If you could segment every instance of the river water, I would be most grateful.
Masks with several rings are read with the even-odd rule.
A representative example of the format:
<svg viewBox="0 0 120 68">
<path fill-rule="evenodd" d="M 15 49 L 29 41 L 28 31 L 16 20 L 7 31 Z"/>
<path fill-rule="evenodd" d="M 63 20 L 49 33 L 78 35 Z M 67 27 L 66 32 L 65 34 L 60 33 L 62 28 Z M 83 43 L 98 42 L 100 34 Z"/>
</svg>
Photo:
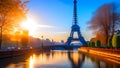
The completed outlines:
<svg viewBox="0 0 120 68">
<path fill-rule="evenodd" d="M 21 56 L 9 58 L 4 59 L 0 59 L 0 68 L 120 68 L 120 65 L 118 64 L 107 61 L 100 60 L 96 57 L 89 56 L 77 51 L 67 51 L 57 50 L 55 51 L 48 52 L 42 53 L 35 53 L 28 56 L 29 55 L 25 56 Z"/>
</svg>

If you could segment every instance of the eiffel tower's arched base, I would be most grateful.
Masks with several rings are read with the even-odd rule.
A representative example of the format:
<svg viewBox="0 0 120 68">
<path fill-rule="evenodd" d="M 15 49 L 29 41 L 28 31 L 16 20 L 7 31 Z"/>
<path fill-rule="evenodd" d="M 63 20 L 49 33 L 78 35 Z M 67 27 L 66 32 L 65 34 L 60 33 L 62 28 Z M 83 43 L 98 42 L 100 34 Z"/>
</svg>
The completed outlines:
<svg viewBox="0 0 120 68">
<path fill-rule="evenodd" d="M 84 38 L 85 37 L 82 37 L 80 30 L 80 29 L 79 25 L 76 24 L 72 26 L 72 30 L 71 31 L 70 36 L 67 40 L 66 45 L 70 45 L 71 43 L 71 42 L 75 41 L 79 41 L 80 42 L 84 45 L 86 45 L 87 44 Z M 78 38 L 75 38 L 73 37 L 75 32 L 77 32 L 78 36 Z"/>
<path fill-rule="evenodd" d="M 86 45 L 87 44 L 83 37 L 77 38 L 75 38 L 69 37 L 66 43 L 66 45 L 72 45 L 70 44 L 74 41 L 78 41 L 82 43 L 84 45 Z"/>
</svg>

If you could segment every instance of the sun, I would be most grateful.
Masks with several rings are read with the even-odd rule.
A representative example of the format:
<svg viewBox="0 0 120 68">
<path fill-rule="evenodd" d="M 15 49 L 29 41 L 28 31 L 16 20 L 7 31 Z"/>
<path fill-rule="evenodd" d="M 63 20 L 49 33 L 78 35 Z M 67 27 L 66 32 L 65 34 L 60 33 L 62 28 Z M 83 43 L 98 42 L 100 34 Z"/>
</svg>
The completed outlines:
<svg viewBox="0 0 120 68">
<path fill-rule="evenodd" d="M 38 25 L 36 23 L 33 19 L 28 18 L 27 20 L 22 22 L 21 25 L 22 29 L 27 29 L 29 31 L 29 35 L 32 36 L 34 35 Z"/>
</svg>

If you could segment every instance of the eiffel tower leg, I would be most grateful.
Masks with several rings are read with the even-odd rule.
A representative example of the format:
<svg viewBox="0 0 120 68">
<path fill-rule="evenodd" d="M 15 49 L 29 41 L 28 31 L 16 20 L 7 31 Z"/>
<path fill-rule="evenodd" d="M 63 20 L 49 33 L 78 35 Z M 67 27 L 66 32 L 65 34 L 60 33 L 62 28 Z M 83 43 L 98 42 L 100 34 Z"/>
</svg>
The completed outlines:
<svg viewBox="0 0 120 68">
<path fill-rule="evenodd" d="M 69 45 L 70 45 L 73 39 L 74 32 L 72 31 L 71 30 L 70 36 L 67 40 L 66 44 Z"/>
<path fill-rule="evenodd" d="M 81 36 L 81 35 L 80 31 L 77 31 L 79 39 Z"/>
<path fill-rule="evenodd" d="M 73 38 L 74 32 L 72 30 L 70 36 L 71 37 Z"/>
<path fill-rule="evenodd" d="M 82 36 L 80 32 L 81 31 L 78 31 L 78 35 L 79 39 L 83 45 L 86 45 L 86 41 L 85 40 Z"/>
</svg>

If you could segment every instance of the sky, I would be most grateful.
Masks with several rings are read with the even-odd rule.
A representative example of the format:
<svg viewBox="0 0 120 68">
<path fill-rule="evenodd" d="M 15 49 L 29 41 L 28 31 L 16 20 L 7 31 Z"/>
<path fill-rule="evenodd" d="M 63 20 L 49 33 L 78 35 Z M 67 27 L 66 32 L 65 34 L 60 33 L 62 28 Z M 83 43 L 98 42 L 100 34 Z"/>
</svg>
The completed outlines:
<svg viewBox="0 0 120 68">
<path fill-rule="evenodd" d="M 66 41 L 70 34 L 72 24 L 73 16 L 73 0 L 30 0 L 30 2 L 28 4 L 28 10 L 29 8 L 28 17 L 33 20 L 35 21 L 33 22 L 40 26 L 35 29 L 33 34 L 31 35 L 35 37 L 41 38 L 42 35 L 45 38 L 43 39 L 49 38 L 51 40 L 53 39 L 54 41 L 58 41 L 60 42 L 62 40 Z M 91 19 L 92 17 L 94 12 L 101 6 L 107 3 L 115 2 L 120 3 L 120 1 L 118 0 L 78 0 L 77 6 L 79 7 L 77 7 L 78 11 L 77 9 L 78 15 L 78 24 L 79 24 L 82 35 L 86 40 L 90 40 L 90 39 L 95 36 L 92 34 L 92 30 L 88 29 L 89 24 L 88 23 Z"/>
</svg>

